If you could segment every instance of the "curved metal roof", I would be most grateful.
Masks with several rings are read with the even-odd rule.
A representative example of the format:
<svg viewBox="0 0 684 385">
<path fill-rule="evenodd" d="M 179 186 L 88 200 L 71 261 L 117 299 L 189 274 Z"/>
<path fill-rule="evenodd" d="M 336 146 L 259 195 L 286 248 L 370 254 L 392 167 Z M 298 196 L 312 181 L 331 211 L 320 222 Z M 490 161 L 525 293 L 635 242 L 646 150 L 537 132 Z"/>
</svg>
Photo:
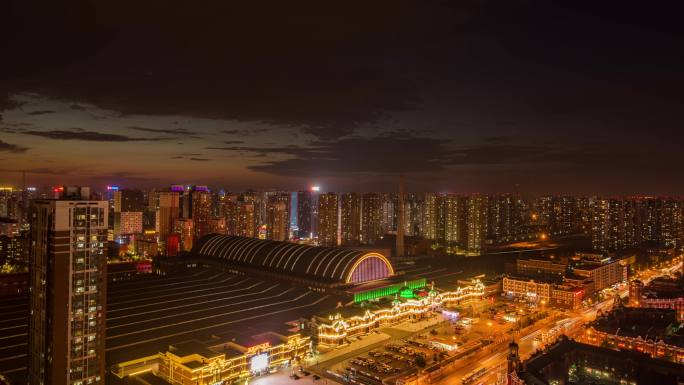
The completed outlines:
<svg viewBox="0 0 684 385">
<path fill-rule="evenodd" d="M 235 236 L 212 234 L 202 238 L 194 249 L 194 254 L 204 257 L 221 259 L 236 265 L 243 265 L 254 268 L 263 268 L 267 270 L 302 276 L 318 280 L 338 282 L 349 282 L 353 270 L 364 260 L 370 258 L 376 258 L 381 260 L 386 264 L 390 274 L 394 274 L 391 264 L 383 255 L 376 253 L 368 253 L 357 250 L 339 248 L 319 247 L 292 243 Z"/>
</svg>

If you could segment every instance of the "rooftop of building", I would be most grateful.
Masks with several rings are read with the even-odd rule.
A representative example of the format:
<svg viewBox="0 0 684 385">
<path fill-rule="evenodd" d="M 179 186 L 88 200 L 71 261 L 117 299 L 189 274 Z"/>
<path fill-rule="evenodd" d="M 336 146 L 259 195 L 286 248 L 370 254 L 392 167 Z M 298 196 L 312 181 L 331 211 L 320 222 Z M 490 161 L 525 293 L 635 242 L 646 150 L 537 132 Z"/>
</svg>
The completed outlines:
<svg viewBox="0 0 684 385">
<path fill-rule="evenodd" d="M 675 310 L 669 309 L 661 309 L 620 307 L 603 316 L 596 319 L 591 325 L 595 330 L 610 334 L 634 338 L 638 338 L 675 343 L 680 343 L 682 339 L 679 334 L 679 324 L 676 320 L 676 315 Z"/>
<path fill-rule="evenodd" d="M 684 281 L 680 275 L 675 277 L 660 277 L 655 279 L 641 289 L 641 295 L 646 298 L 669 299 L 684 298 Z"/>
<path fill-rule="evenodd" d="M 181 344 L 187 341 L 199 341 L 206 347 L 234 339 L 247 345 L 250 339 L 256 344 L 259 340 L 252 337 L 270 331 L 286 335 L 294 328 L 291 323 L 303 318 L 307 318 L 325 309 L 334 309 L 339 302 L 349 301 L 349 297 L 327 292 L 322 293 L 289 283 L 257 279 L 209 268 L 200 267 L 163 275 L 145 275 L 129 280 L 108 284 L 106 359 L 108 366 L 134 359 L 152 355 L 168 350 L 169 345 Z M 9 348 L 0 349 L 0 371 L 8 374 L 16 383 L 26 376 L 27 332 L 28 303 L 27 296 L 0 298 L 0 312 L 3 316 L 0 331 L 0 343 Z"/>
<path fill-rule="evenodd" d="M 668 361 L 655 359 L 645 354 L 631 351 L 621 351 L 584 344 L 570 340 L 563 336 L 558 341 L 543 351 L 533 354 L 523 365 L 523 370 L 517 374 L 529 385 L 538 384 L 549 384 L 551 379 L 546 377 L 546 373 L 568 373 L 569 367 L 557 368 L 553 370 L 546 369 L 553 366 L 581 365 L 602 370 L 610 369 L 611 374 L 626 378 L 641 385 L 677 385 L 684 376 L 684 365 Z"/>
<path fill-rule="evenodd" d="M 561 284 L 563 280 L 561 276 L 556 275 L 552 274 L 538 275 L 523 274 L 517 273 L 519 274 L 507 274 L 505 277 L 510 279 L 524 281 L 533 281 L 536 283 Z"/>
<path fill-rule="evenodd" d="M 193 249 L 193 255 L 235 266 L 258 270 L 325 283 L 356 284 L 380 279 L 384 279 L 394 275 L 394 270 L 389 260 L 383 255 L 377 252 L 367 252 L 355 249 L 312 246 L 294 243 L 226 235 L 212 234 L 202 238 Z"/>
</svg>

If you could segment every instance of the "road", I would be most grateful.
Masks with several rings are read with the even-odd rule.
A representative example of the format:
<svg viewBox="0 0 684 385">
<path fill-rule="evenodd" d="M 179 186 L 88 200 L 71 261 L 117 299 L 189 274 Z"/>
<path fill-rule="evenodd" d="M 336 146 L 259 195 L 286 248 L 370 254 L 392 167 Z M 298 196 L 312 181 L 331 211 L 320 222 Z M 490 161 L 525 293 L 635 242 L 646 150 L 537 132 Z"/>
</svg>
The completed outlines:
<svg viewBox="0 0 684 385">
<path fill-rule="evenodd" d="M 458 370 L 436 383 L 438 385 L 450 385 L 461 384 L 461 378 L 471 372 L 482 367 L 488 368 L 486 374 L 474 384 L 500 384 L 505 383 L 505 374 L 507 363 L 508 343 L 495 345 L 489 352 L 480 354 L 463 361 Z M 615 302 L 614 298 L 609 298 L 587 309 L 569 313 L 567 317 L 560 321 L 573 325 L 563 333 L 572 338 L 578 337 L 583 331 L 583 326 L 587 323 L 593 321 L 599 311 L 606 312 L 610 310 Z M 554 327 L 557 322 L 543 322 L 523 336 L 518 339 L 519 351 L 522 360 L 543 346 L 534 338 Z M 656 269 L 651 269 L 641 273 L 637 276 L 646 284 L 659 276 L 669 275 L 682 270 L 682 261 L 677 261 L 674 265 Z M 628 287 L 625 285 L 618 293 L 622 299 L 628 296 Z"/>
</svg>

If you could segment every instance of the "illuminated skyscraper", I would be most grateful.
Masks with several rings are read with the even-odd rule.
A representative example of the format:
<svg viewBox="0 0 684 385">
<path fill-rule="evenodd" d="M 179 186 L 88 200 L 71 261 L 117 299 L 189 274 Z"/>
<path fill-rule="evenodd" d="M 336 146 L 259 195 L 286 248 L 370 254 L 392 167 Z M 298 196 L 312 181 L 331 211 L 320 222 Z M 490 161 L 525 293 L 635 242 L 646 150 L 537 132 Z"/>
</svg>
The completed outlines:
<svg viewBox="0 0 684 385">
<path fill-rule="evenodd" d="M 361 233 L 360 238 L 361 243 L 366 244 L 373 244 L 379 240 L 383 234 L 382 228 L 381 213 L 382 206 L 381 195 L 377 193 L 365 193 L 362 197 Z"/>
<path fill-rule="evenodd" d="M 488 197 L 487 207 L 488 213 L 487 238 L 491 240 L 495 243 L 507 243 L 515 240 L 521 228 L 522 220 L 522 216 L 518 201 L 514 196 L 507 194 Z"/>
<path fill-rule="evenodd" d="M 289 239 L 289 234 L 288 234 L 290 218 L 289 211 L 289 196 L 284 194 L 280 194 L 269 197 L 269 201 L 266 207 L 266 219 L 267 239 L 282 241 Z"/>
<path fill-rule="evenodd" d="M 405 233 L 405 222 L 406 216 L 405 193 L 404 176 L 400 174 L 399 180 L 397 204 L 396 236 L 395 257 L 405 257 L 405 241 L 404 237 Z"/>
<path fill-rule="evenodd" d="M 238 195 L 225 195 L 222 199 L 219 204 L 220 206 L 219 215 L 225 219 L 226 227 L 226 233 L 230 235 L 238 235 L 237 225 L 238 219 Z"/>
<path fill-rule="evenodd" d="M 360 243 L 361 223 L 361 200 L 359 195 L 355 193 L 343 193 L 340 197 L 340 237 L 342 245 L 357 245 Z"/>
<path fill-rule="evenodd" d="M 143 191 L 137 190 L 125 189 L 121 189 L 113 192 L 114 206 L 114 213 L 125 212 L 143 212 L 145 209 L 145 203 Z"/>
<path fill-rule="evenodd" d="M 463 208 L 459 203 L 459 196 L 452 194 L 448 194 L 443 198 L 444 214 L 444 239 L 447 244 L 454 245 L 458 243 L 462 237 L 462 235 L 466 230 L 462 225 L 460 218 L 465 217 Z"/>
<path fill-rule="evenodd" d="M 422 211 L 421 235 L 425 238 L 431 240 L 438 240 L 438 231 L 441 211 L 440 207 L 441 203 L 441 197 L 435 193 L 427 193 L 424 197 Z"/>
<path fill-rule="evenodd" d="M 156 213 L 156 229 L 160 251 L 164 251 L 167 239 L 174 231 L 176 221 L 179 217 L 179 193 L 176 191 L 161 191 L 156 193 L 158 197 L 157 201 L 158 205 Z"/>
<path fill-rule="evenodd" d="M 312 235 L 312 196 L 312 192 L 308 190 L 297 192 L 297 225 L 300 238 L 310 238 Z"/>
<path fill-rule="evenodd" d="M 609 241 L 608 239 L 610 230 L 609 201 L 606 199 L 596 199 L 593 204 L 592 211 L 592 249 L 599 251 L 603 251 L 608 250 L 609 245 Z"/>
<path fill-rule="evenodd" d="M 190 252 L 194 244 L 196 230 L 194 220 L 189 218 L 180 218 L 175 221 L 174 228 L 174 233 L 179 235 L 179 247 L 181 251 Z"/>
<path fill-rule="evenodd" d="M 381 233 L 392 233 L 396 232 L 396 227 L 397 209 L 398 205 L 397 200 L 397 194 L 380 193 L 381 206 L 380 213 Z"/>
<path fill-rule="evenodd" d="M 580 232 L 580 215 L 578 198 L 573 197 L 563 196 L 561 197 L 553 197 L 551 201 L 551 210 L 549 220 L 549 230 L 551 235 L 563 235 L 576 234 Z"/>
<path fill-rule="evenodd" d="M 209 222 L 213 219 L 212 196 L 208 189 L 196 189 L 190 193 L 191 201 L 191 209 L 189 218 L 190 218 L 194 221 L 195 241 L 206 235 L 210 234 L 212 231 L 212 224 Z"/>
<path fill-rule="evenodd" d="M 257 228 L 255 210 L 255 203 L 242 201 L 238 203 L 236 213 L 237 214 L 236 231 L 236 235 L 247 237 L 256 237 L 256 230 Z"/>
<path fill-rule="evenodd" d="M 16 190 L 11 187 L 0 187 L 0 217 L 8 218 L 16 220 L 20 220 L 20 191 Z"/>
<path fill-rule="evenodd" d="M 339 199 L 337 193 L 327 193 L 319 195 L 318 213 L 318 244 L 326 246 L 334 246 L 338 244 L 338 227 L 339 205 Z"/>
<path fill-rule="evenodd" d="M 471 195 L 467 201 L 467 236 L 466 255 L 471 255 L 475 256 L 481 254 L 483 249 L 486 232 L 486 207 L 487 197 L 479 195 Z"/>
<path fill-rule="evenodd" d="M 30 385 L 104 384 L 105 363 L 106 265 L 105 246 L 107 234 L 108 201 L 90 201 L 85 189 L 82 196 L 74 194 L 71 188 L 68 195 L 58 200 L 34 200 L 30 208 L 31 239 L 30 254 L 30 297 L 28 381 Z"/>
</svg>

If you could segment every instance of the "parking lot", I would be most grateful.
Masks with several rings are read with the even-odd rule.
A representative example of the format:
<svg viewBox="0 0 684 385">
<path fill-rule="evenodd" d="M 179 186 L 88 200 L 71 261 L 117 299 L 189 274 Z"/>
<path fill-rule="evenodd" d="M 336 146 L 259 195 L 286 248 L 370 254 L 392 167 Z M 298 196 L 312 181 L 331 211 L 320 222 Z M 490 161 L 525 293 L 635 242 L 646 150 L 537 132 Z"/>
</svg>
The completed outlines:
<svg viewBox="0 0 684 385">
<path fill-rule="evenodd" d="M 330 368 L 351 383 L 374 385 L 382 383 L 392 383 L 396 378 L 430 364 L 436 360 L 445 357 L 449 353 L 445 350 L 431 345 L 423 338 L 418 337 L 387 343 L 375 349 L 341 362 Z"/>
</svg>

